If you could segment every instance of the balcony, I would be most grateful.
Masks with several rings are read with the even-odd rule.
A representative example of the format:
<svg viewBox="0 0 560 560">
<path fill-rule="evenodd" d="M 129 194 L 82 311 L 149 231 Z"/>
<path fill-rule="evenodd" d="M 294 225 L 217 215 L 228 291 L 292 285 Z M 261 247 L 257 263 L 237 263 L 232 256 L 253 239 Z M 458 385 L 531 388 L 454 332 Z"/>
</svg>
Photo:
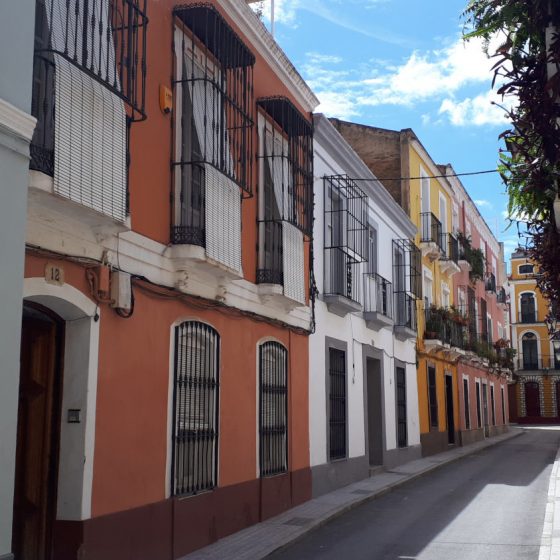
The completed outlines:
<svg viewBox="0 0 560 560">
<path fill-rule="evenodd" d="M 536 310 L 525 310 L 518 313 L 518 323 L 527 324 L 533 324 L 538 322 L 538 316 Z"/>
<path fill-rule="evenodd" d="M 554 355 L 543 355 L 538 357 L 536 356 L 531 355 L 527 356 L 522 356 L 516 360 L 517 371 L 531 371 L 533 372 L 551 370 L 560 370 L 560 361 L 555 359 Z"/>
<path fill-rule="evenodd" d="M 469 248 L 463 243 L 459 242 L 459 247 L 458 264 L 461 270 L 469 272 L 472 270 L 472 266 L 469 260 Z"/>
<path fill-rule="evenodd" d="M 497 303 L 503 306 L 507 306 L 508 302 L 507 301 L 507 295 L 505 290 L 502 286 L 497 289 Z"/>
<path fill-rule="evenodd" d="M 361 295 L 360 290 L 360 276 L 359 267 L 360 263 L 340 248 L 329 248 L 325 250 L 325 282 L 323 298 L 329 311 L 337 315 L 342 317 L 349 313 L 358 312 L 362 311 Z"/>
<path fill-rule="evenodd" d="M 393 293 L 392 284 L 377 273 L 366 273 L 364 276 L 364 318 L 368 327 L 377 329 L 393 325 Z"/>
<path fill-rule="evenodd" d="M 467 319 L 460 314 L 449 309 L 443 308 L 437 308 L 433 306 L 425 310 L 425 322 L 424 343 L 428 352 L 443 350 L 452 353 L 451 358 L 455 358 L 463 354 L 467 344 L 466 329 Z"/>
<path fill-rule="evenodd" d="M 433 261 L 439 258 L 443 252 L 442 239 L 442 223 L 430 212 L 425 212 L 420 214 L 420 247 L 423 255 Z"/>
<path fill-rule="evenodd" d="M 495 275 L 492 273 L 490 273 L 486 275 L 485 282 L 485 289 L 488 295 L 489 294 L 496 294 L 497 292 Z"/>
<path fill-rule="evenodd" d="M 394 332 L 396 337 L 400 340 L 406 340 L 412 338 L 416 338 L 417 334 L 417 322 L 416 301 L 410 294 L 403 292 L 395 292 L 394 295 L 395 313 Z"/>
<path fill-rule="evenodd" d="M 459 245 L 457 237 L 451 233 L 441 233 L 441 246 L 444 250 L 440 259 L 440 265 L 441 271 L 449 276 L 457 273 L 461 270 L 458 263 L 459 261 Z"/>
</svg>

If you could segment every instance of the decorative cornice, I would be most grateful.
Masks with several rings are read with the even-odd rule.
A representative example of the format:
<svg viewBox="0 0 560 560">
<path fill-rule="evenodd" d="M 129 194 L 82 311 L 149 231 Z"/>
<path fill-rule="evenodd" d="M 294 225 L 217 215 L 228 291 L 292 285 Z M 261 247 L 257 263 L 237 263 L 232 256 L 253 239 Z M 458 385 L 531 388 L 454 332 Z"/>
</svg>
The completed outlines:
<svg viewBox="0 0 560 560">
<path fill-rule="evenodd" d="M 327 152 L 351 177 L 368 178 L 373 180 L 360 182 L 360 187 L 374 203 L 380 215 L 386 214 L 402 231 L 405 237 L 413 238 L 417 232 L 416 227 L 402 208 L 341 135 L 325 115 L 320 113 L 314 115 L 315 132 L 314 137 L 315 142 L 321 145 Z"/>
<path fill-rule="evenodd" d="M 220 0 L 220 3 L 226 12 L 235 22 L 244 36 L 248 38 L 251 43 L 268 64 L 274 69 L 284 83 L 291 85 L 291 91 L 299 104 L 307 111 L 311 112 L 319 105 L 319 101 L 315 95 L 261 21 L 246 2 L 242 0 Z"/>
<path fill-rule="evenodd" d="M 0 98 L 0 130 L 6 131 L 10 134 L 19 138 L 27 142 L 30 142 L 32 138 L 36 123 L 36 118 L 16 107 L 10 103 Z"/>
</svg>

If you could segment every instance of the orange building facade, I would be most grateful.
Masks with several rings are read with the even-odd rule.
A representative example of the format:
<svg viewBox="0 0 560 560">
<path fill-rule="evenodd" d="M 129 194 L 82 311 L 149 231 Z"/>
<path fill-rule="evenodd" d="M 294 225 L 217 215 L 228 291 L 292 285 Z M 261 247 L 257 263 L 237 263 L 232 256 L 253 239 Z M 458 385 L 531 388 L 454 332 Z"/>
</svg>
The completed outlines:
<svg viewBox="0 0 560 560">
<path fill-rule="evenodd" d="M 306 500 L 311 496 L 308 425 L 308 336 L 314 324 L 310 293 L 312 199 L 312 112 L 317 100 L 252 10 L 242 0 L 224 0 L 203 4 L 123 0 L 97 3 L 85 13 L 69 12 L 66 0 L 37 0 L 33 115 L 39 120 L 31 153 L 22 337 L 22 359 L 13 538 L 13 548 L 18 557 L 67 559 L 176 558 Z M 96 36 L 75 21 L 96 20 Z M 53 97 L 57 112 L 47 103 Z"/>
</svg>

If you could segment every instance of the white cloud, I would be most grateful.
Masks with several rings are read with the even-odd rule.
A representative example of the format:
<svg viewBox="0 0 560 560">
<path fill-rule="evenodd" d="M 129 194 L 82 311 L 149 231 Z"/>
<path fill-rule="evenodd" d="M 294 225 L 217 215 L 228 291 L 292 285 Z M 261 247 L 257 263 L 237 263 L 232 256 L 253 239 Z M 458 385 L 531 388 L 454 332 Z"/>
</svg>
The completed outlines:
<svg viewBox="0 0 560 560">
<path fill-rule="evenodd" d="M 474 202 L 477 206 L 481 207 L 485 207 L 491 209 L 493 208 L 493 204 L 487 200 L 481 199 L 476 199 L 478 200 L 474 200 Z"/>
<path fill-rule="evenodd" d="M 488 91 L 473 97 L 468 97 L 460 101 L 456 101 L 451 98 L 446 98 L 441 104 L 439 110 L 439 114 L 447 115 L 451 123 L 456 126 L 475 125 L 479 126 L 484 125 L 505 125 L 507 122 L 507 115 L 503 109 L 495 103 L 502 105 L 503 101 L 498 96 L 495 91 Z"/>
</svg>

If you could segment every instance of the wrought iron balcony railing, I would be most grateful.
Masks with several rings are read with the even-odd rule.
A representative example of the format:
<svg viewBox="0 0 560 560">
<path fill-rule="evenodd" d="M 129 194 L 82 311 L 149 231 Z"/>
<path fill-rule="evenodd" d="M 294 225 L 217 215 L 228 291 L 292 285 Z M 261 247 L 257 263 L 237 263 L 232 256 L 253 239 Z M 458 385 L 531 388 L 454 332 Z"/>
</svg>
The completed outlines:
<svg viewBox="0 0 560 560">
<path fill-rule="evenodd" d="M 485 279 L 485 289 L 487 292 L 496 293 L 496 279 L 494 274 L 492 273 L 488 273 Z"/>
<path fill-rule="evenodd" d="M 429 308 L 425 310 L 425 329 L 424 338 L 429 339 L 436 339 L 446 344 L 462 349 L 466 347 L 467 338 L 465 325 L 447 314 L 447 310 L 439 309 Z"/>
<path fill-rule="evenodd" d="M 523 310 L 518 313 L 518 322 L 521 323 L 534 323 L 538 322 L 538 318 L 537 311 L 535 310 Z"/>
<path fill-rule="evenodd" d="M 364 273 L 364 312 L 377 312 L 391 319 L 393 316 L 393 291 L 391 282 L 376 273 Z"/>
<path fill-rule="evenodd" d="M 539 356 L 527 355 L 519 357 L 516 361 L 517 369 L 527 371 L 533 371 L 553 369 L 554 370 L 560 370 L 560 361 L 555 359 L 554 355 L 543 355 Z"/>
<path fill-rule="evenodd" d="M 361 303 L 361 299 L 359 263 L 340 248 L 329 248 L 325 250 L 325 279 L 324 294 L 327 296 L 341 296 L 358 303 Z"/>
<path fill-rule="evenodd" d="M 502 304 L 506 304 L 507 302 L 507 295 L 505 290 L 503 287 L 499 287 L 497 291 L 497 302 Z"/>
<path fill-rule="evenodd" d="M 401 327 L 405 327 L 416 332 L 417 328 L 417 323 L 416 300 L 409 294 L 402 292 L 397 292 L 394 294 L 395 314 L 395 326 Z"/>
<path fill-rule="evenodd" d="M 458 240 L 454 234 L 450 233 L 442 233 L 440 246 L 443 252 L 442 259 L 445 260 L 451 261 L 457 264 L 459 259 L 459 245 Z"/>
<path fill-rule="evenodd" d="M 429 243 L 431 242 L 436 243 L 439 248 L 443 250 L 442 241 L 442 223 L 437 219 L 433 213 L 429 212 L 420 213 L 421 222 L 420 241 L 424 243 Z"/>
</svg>

